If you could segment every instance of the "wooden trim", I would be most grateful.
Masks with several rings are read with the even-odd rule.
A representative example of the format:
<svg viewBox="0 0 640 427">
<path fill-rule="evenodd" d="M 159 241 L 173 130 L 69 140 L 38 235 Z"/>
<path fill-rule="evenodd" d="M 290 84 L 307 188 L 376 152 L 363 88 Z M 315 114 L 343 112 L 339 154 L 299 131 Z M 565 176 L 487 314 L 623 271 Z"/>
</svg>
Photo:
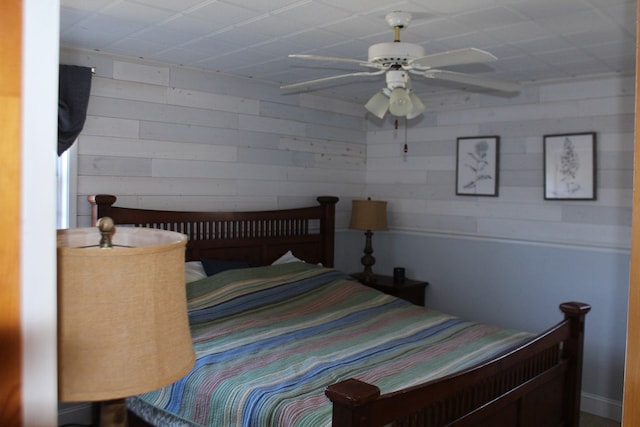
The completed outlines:
<svg viewBox="0 0 640 427">
<path fill-rule="evenodd" d="M 0 82 L 0 102 L 2 106 L 0 117 L 0 200 L 2 200 L 2 214 L 0 218 L 0 273 L 2 277 L 0 288 L 0 346 L 0 367 L 0 425 L 20 426 L 22 422 L 22 345 L 20 315 L 20 216 L 21 130 L 21 90 L 22 2 L 18 0 L 8 0 L 0 3 L 0 26 L 3 30 L 0 39 Z"/>
<path fill-rule="evenodd" d="M 634 174 L 632 222 L 630 268 L 627 337 L 626 364 L 625 369 L 623 407 L 623 425 L 629 426 L 636 425 L 640 422 L 640 297 L 640 188 L 637 184 L 640 179 L 640 125 L 639 121 L 640 105 L 638 72 L 640 72 L 640 65 L 636 60 L 636 78 L 635 91 L 636 95 L 635 114 L 634 157 Z M 640 47 L 637 41 L 636 46 L 636 59 L 640 53 Z"/>
</svg>

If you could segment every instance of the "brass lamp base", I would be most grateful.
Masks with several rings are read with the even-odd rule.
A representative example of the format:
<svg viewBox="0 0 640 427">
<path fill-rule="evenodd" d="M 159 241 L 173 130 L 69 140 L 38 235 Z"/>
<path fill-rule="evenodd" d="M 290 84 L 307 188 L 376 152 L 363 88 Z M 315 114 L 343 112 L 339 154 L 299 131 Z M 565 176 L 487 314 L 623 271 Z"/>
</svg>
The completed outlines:
<svg viewBox="0 0 640 427">
<path fill-rule="evenodd" d="M 373 284 L 377 282 L 376 275 L 372 272 L 372 267 L 375 263 L 375 257 L 371 254 L 373 254 L 372 243 L 372 238 L 373 234 L 371 230 L 367 230 L 365 233 L 366 238 L 366 242 L 364 250 L 365 255 L 361 257 L 361 262 L 365 268 L 362 274 L 361 272 L 360 279 L 364 284 Z"/>
<path fill-rule="evenodd" d="M 101 427 L 126 427 L 128 424 L 128 414 L 126 406 L 125 399 L 119 399 L 104 401 L 97 403 L 99 414 L 98 412 L 99 421 L 98 425 Z"/>
</svg>

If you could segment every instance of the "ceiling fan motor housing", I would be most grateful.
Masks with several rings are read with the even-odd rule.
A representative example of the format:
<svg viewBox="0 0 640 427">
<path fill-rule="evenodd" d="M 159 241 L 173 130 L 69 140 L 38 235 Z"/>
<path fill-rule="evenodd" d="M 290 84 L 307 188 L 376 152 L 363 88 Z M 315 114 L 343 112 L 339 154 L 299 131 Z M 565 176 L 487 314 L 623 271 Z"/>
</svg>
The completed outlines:
<svg viewBox="0 0 640 427">
<path fill-rule="evenodd" d="M 417 44 L 401 42 L 391 42 L 387 43 L 379 43 L 370 46 L 368 50 L 368 61 L 374 63 L 382 65 L 386 67 L 394 64 L 403 65 L 408 65 L 411 60 L 425 56 L 424 48 Z"/>
</svg>

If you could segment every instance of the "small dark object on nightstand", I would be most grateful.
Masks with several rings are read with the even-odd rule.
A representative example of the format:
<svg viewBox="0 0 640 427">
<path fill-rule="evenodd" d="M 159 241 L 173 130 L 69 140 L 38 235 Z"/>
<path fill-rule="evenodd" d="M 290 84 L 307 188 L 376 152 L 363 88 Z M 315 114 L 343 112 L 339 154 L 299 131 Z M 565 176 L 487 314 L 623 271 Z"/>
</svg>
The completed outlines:
<svg viewBox="0 0 640 427">
<path fill-rule="evenodd" d="M 393 272 L 393 277 L 394 283 L 403 283 L 405 280 L 405 268 L 403 267 L 394 267 Z"/>
</svg>

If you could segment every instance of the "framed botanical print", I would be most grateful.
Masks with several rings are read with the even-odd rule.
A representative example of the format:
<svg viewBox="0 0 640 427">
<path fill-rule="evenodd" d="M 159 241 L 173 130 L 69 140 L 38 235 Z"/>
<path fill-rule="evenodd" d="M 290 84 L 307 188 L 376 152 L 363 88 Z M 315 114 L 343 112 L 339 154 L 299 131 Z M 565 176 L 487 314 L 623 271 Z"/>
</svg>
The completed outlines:
<svg viewBox="0 0 640 427">
<path fill-rule="evenodd" d="M 478 137 L 461 137 L 457 139 L 456 191 L 456 195 L 487 196 L 498 196 L 498 185 L 499 171 L 498 167 L 499 157 L 499 136 L 482 136 Z"/>
<path fill-rule="evenodd" d="M 544 136 L 544 200 L 596 200 L 596 134 L 592 132 L 585 133 L 550 135 Z"/>
</svg>

